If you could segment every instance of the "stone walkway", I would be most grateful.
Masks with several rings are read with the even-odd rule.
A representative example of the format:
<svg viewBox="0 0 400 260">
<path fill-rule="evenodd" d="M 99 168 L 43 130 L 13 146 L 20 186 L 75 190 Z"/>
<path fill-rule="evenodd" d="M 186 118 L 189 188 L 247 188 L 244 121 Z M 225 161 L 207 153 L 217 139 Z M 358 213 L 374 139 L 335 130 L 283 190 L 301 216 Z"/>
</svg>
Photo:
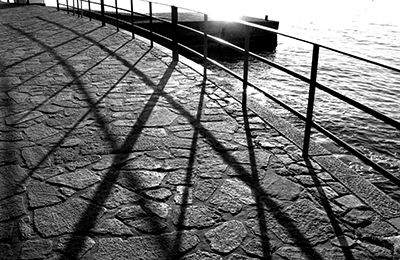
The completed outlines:
<svg viewBox="0 0 400 260">
<path fill-rule="evenodd" d="M 98 260 L 117 259 L 227 259 L 231 260 L 260 259 L 399 259 L 400 233 L 400 206 L 362 178 L 356 175 L 321 148 L 314 147 L 311 158 L 303 160 L 299 149 L 279 133 L 283 133 L 296 140 L 296 131 L 277 117 L 260 110 L 267 122 L 261 119 L 211 82 L 204 84 L 202 76 L 181 62 L 174 63 L 170 55 L 124 33 L 117 33 L 113 27 L 101 27 L 101 23 L 39 6 L 17 6 L 0 4 L 0 260 L 33 259 L 69 260 L 76 259 Z"/>
</svg>

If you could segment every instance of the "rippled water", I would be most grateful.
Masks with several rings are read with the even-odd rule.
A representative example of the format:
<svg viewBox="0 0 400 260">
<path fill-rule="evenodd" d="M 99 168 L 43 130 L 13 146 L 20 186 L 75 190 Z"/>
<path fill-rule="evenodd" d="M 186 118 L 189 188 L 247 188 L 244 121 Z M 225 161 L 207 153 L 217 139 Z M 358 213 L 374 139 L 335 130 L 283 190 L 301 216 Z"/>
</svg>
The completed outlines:
<svg viewBox="0 0 400 260">
<path fill-rule="evenodd" d="M 332 0 L 326 1 L 306 0 L 299 1 L 293 0 L 248 0 L 244 1 L 212 0 L 195 1 L 173 0 L 158 0 L 165 3 L 213 13 L 219 8 L 224 18 L 228 14 L 241 14 L 263 18 L 266 14 L 271 19 L 280 21 L 279 31 L 358 55 L 392 66 L 400 68 L 400 15 L 398 15 L 398 0 Z M 400 74 L 326 50 L 321 48 L 317 81 L 400 122 Z M 320 124 L 360 150 L 388 170 L 400 177 L 400 131 L 388 126 L 339 100 L 329 96 L 321 91 L 317 91 L 314 118 Z M 305 115 L 308 91 L 308 85 L 284 73 L 252 60 L 249 77 L 252 81 L 276 97 L 286 102 Z M 305 76 L 310 76 L 312 46 L 279 36 L 276 52 L 261 54 L 266 57 Z M 292 121 L 291 115 L 266 101 L 261 96 L 254 93 L 253 97 Z M 382 182 L 378 175 L 368 174 L 370 169 L 350 163 L 354 168 L 374 181 Z M 242 67 L 242 62 L 226 62 L 227 66 L 240 72 Z M 121 4 L 126 4 L 128 9 L 129 1 L 119 0 Z M 304 127 L 294 119 L 296 125 Z M 322 138 L 317 133 L 315 138 Z M 387 189 L 394 190 L 393 186 Z"/>
<path fill-rule="evenodd" d="M 322 5 L 313 0 L 306 0 L 294 5 L 290 11 L 285 13 L 290 7 L 288 0 L 281 3 L 282 7 L 276 9 L 281 31 L 307 39 L 399 68 L 400 64 L 400 16 L 394 12 L 397 8 L 397 2 L 390 0 L 365 1 L 353 0 L 353 5 L 341 0 Z M 321 50 L 319 62 L 318 81 L 323 84 L 400 122 L 400 73 L 394 72 L 326 50 Z M 385 124 L 348 105 L 337 99 L 329 96 L 321 91 L 317 91 L 314 117 L 316 121 L 349 143 L 355 146 L 388 170 L 400 177 L 400 131 Z M 306 110 L 308 94 L 308 85 L 277 70 L 269 67 L 259 62 L 253 61 L 251 65 L 250 79 L 274 96 L 286 102 L 304 114 Z M 277 63 L 285 66 L 307 77 L 310 75 L 312 46 L 279 36 L 276 52 L 272 54 L 268 53 L 262 54 Z M 242 63 L 227 63 L 227 65 L 239 71 Z M 370 175 L 375 181 L 381 179 L 376 175 Z M 260 101 L 265 102 L 259 95 L 254 94 Z M 369 168 L 362 168 L 363 173 L 368 172 Z M 296 13 L 292 10 L 302 10 Z"/>
</svg>

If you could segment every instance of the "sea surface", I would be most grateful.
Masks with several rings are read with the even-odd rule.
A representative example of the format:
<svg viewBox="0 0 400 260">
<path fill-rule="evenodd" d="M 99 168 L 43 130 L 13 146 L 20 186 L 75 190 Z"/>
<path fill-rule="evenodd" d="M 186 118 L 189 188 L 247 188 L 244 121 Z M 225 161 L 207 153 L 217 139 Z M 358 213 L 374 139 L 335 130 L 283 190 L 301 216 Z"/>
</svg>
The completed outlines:
<svg viewBox="0 0 400 260">
<path fill-rule="evenodd" d="M 158 2 L 210 13 L 217 17 L 228 20 L 244 15 L 262 18 L 266 15 L 272 20 L 280 21 L 279 31 L 383 63 L 400 69 L 400 16 L 398 12 L 400 4 L 397 0 L 329 0 L 325 1 L 311 0 L 253 0 L 239 1 L 217 0 L 189 1 L 185 0 L 158 0 Z M 320 54 L 317 81 L 400 122 L 400 73 L 395 72 L 326 50 L 321 48 Z M 389 171 L 400 177 L 400 131 L 383 123 L 335 98 L 317 90 L 314 114 L 314 120 L 361 151 Z M 286 74 L 257 61 L 252 60 L 250 64 L 250 80 L 272 95 L 284 101 L 305 115 L 307 105 L 308 85 Z M 282 36 L 278 36 L 278 45 L 274 53 L 260 53 L 265 57 L 279 64 L 289 68 L 309 78 L 311 66 L 312 45 L 293 40 Z M 396 186 L 389 184 L 380 175 L 374 174 L 371 168 L 362 166 L 355 161 L 349 160 L 350 166 L 368 178 L 383 189 L 387 189 L 400 199 Z M 291 121 L 299 128 L 305 127 L 289 114 L 271 103 L 255 92 L 250 92 L 251 96 L 265 106 Z M 226 66 L 240 73 L 244 62 L 234 59 L 223 62 Z M 149 4 L 135 0 L 135 9 L 143 12 L 147 10 Z M 131 1 L 117 0 L 119 5 L 129 10 Z M 165 12 L 170 8 L 154 5 L 153 12 Z M 324 137 L 317 133 L 312 136 L 318 140 L 324 142 Z M 115 4 L 115 0 L 106 0 L 106 3 Z M 231 82 L 240 86 L 240 82 Z M 51 6 L 51 1 L 45 3 Z"/>
<path fill-rule="evenodd" d="M 382 63 L 400 69 L 400 17 L 398 13 L 400 2 L 393 0 L 335 0 L 323 1 L 311 0 L 293 1 L 289 0 L 271 1 L 259 0 L 237 1 L 207 1 L 202 5 L 180 1 L 162 1 L 164 2 L 199 9 L 207 9 L 216 15 L 220 9 L 221 16 L 230 19 L 241 14 L 262 18 L 266 15 L 272 20 L 278 20 L 280 24 L 279 31 Z M 400 73 L 363 62 L 322 48 L 320 52 L 317 81 L 331 88 L 400 122 Z M 390 172 L 400 177 L 400 131 L 317 89 L 314 113 L 314 120 L 330 131 L 358 149 Z M 280 71 L 253 60 L 250 64 L 249 79 L 270 94 L 284 101 L 305 115 L 308 99 L 308 85 Z M 312 45 L 293 40 L 282 36 L 278 36 L 278 45 L 274 53 L 260 54 L 275 62 L 308 77 L 310 76 L 312 52 Z M 387 180 L 350 157 L 346 157 L 349 165 L 396 198 L 400 199 L 398 187 L 387 182 Z M 267 107 L 287 118 L 300 128 L 305 127 L 285 111 L 267 101 L 263 96 L 253 92 L 252 96 Z M 241 74 L 243 61 L 232 59 L 223 63 L 230 68 Z M 321 134 L 315 133 L 314 138 L 323 143 L 327 140 Z M 236 82 L 236 83 L 239 88 L 242 83 Z"/>
</svg>

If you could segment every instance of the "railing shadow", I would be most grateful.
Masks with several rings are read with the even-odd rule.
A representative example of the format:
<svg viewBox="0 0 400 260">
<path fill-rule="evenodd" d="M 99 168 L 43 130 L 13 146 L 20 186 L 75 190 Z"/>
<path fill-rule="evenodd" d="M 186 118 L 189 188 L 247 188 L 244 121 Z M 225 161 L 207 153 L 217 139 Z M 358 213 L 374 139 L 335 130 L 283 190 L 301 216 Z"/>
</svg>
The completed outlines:
<svg viewBox="0 0 400 260">
<path fill-rule="evenodd" d="M 243 115 L 244 113 L 246 135 L 249 151 L 249 157 L 251 164 L 251 172 L 247 171 L 234 156 L 228 153 L 223 144 L 205 127 L 200 122 L 204 96 L 205 85 L 203 83 L 196 118 L 172 96 L 163 90 L 176 66 L 175 62 L 170 64 L 158 84 L 154 84 L 148 77 L 131 63 L 108 48 L 89 37 L 80 34 L 72 29 L 57 23 L 43 19 L 43 20 L 54 24 L 98 45 L 107 53 L 119 61 L 129 69 L 120 80 L 130 71 L 138 75 L 143 82 L 153 89 L 153 93 L 144 107 L 135 124 L 130 131 L 122 146 L 117 146 L 115 140 L 101 114 L 95 109 L 98 103 L 86 90 L 83 82 L 79 81 L 79 76 L 76 72 L 55 50 L 28 34 L 26 36 L 32 41 L 40 45 L 60 61 L 63 67 L 86 96 L 92 110 L 95 114 L 97 121 L 106 135 L 106 139 L 113 148 L 116 155 L 113 161 L 113 167 L 106 174 L 96 191 L 91 203 L 82 215 L 65 249 L 75 259 L 83 249 L 84 238 L 94 226 L 97 217 L 100 213 L 96 204 L 102 204 L 110 194 L 112 185 L 118 178 L 121 165 L 127 158 L 127 151 L 131 151 L 137 141 L 157 102 L 162 96 L 172 107 L 188 120 L 195 131 L 192 139 L 190 159 L 187 168 L 186 180 L 189 184 L 193 174 L 193 167 L 196 154 L 196 144 L 200 135 L 204 138 L 223 160 L 227 164 L 232 167 L 242 180 L 250 186 L 256 198 L 259 223 L 261 228 L 263 247 L 263 256 L 266 260 L 271 258 L 271 252 L 266 227 L 264 205 L 270 209 L 271 213 L 282 226 L 286 228 L 287 232 L 293 239 L 295 244 L 304 245 L 306 247 L 300 247 L 306 255 L 315 259 L 322 259 L 322 256 L 313 249 L 309 240 L 299 231 L 291 217 L 284 213 L 280 205 L 271 199 L 267 193 L 260 188 L 254 149 L 246 108 L 246 102 L 244 98 Z M 161 240 L 159 245 L 165 252 L 172 260 L 176 253 L 173 248 L 168 248 Z M 184 197 L 186 202 L 181 208 L 179 222 L 184 220 L 188 194 L 186 190 Z M 140 179 L 133 176 L 131 186 L 139 185 Z M 178 246 L 181 242 L 181 236 L 178 236 L 173 245 Z M 18 32 L 24 34 L 22 30 L 14 28 Z"/>
<path fill-rule="evenodd" d="M 229 154 L 222 143 L 217 140 L 209 130 L 208 130 L 199 122 L 200 116 L 194 117 L 178 102 L 171 95 L 156 88 L 155 91 L 160 91 L 155 98 L 163 97 L 173 108 L 186 118 L 195 130 L 194 137 L 192 140 L 192 146 L 196 143 L 196 138 L 200 135 L 204 138 L 226 163 L 232 167 L 238 174 L 253 190 L 257 190 L 259 194 L 258 202 L 262 203 L 271 209 L 271 212 L 278 222 L 285 228 L 296 244 L 302 245 L 301 250 L 311 258 L 318 259 L 324 259 L 321 255 L 312 248 L 311 243 L 297 228 L 290 216 L 284 213 L 280 205 L 273 201 L 266 192 L 258 188 L 258 177 L 252 177 L 257 175 L 256 165 L 252 166 L 252 173 L 250 173 L 239 163 L 235 157 Z M 263 211 L 263 204 L 258 204 L 259 221 L 262 226 L 264 237 L 262 238 L 265 243 L 263 246 L 263 253 L 265 258 L 268 259 L 271 257 L 270 247 L 266 236 L 264 212 Z M 131 147 L 133 141 L 138 139 L 133 135 L 125 142 L 124 146 Z M 188 163 L 186 181 L 190 181 L 192 175 L 191 171 L 192 164 Z M 254 151 L 251 144 L 249 153 L 250 159 L 253 163 L 255 162 Z M 130 63 L 122 57 L 115 55 L 115 58 L 127 66 Z M 182 221 L 185 213 L 185 207 L 188 205 L 184 205 L 180 214 L 180 221 Z M 154 88 L 154 84 L 150 81 L 145 80 L 146 84 Z M 192 149 L 191 154 L 191 160 L 193 164 L 195 153 Z M 166 248 L 166 253 L 171 254 L 170 248 Z M 251 143 L 251 135 L 248 135 L 248 142 Z M 59 25 L 75 33 L 72 29 Z M 171 258 L 177 253 L 172 251 Z M 139 130 L 142 126 L 138 125 L 135 127 Z M 179 244 L 179 235 L 175 246 Z M 200 102 L 198 111 L 201 109 L 201 102 Z M 104 51 L 109 52 L 105 47 Z M 148 117 L 145 114 L 140 116 Z M 56 24 L 55 22 L 49 21 L 50 22 Z M 260 200 L 261 196 L 263 201 Z M 141 79 L 147 79 L 145 77 Z M 71 247 L 72 250 L 72 242 Z"/>
<path fill-rule="evenodd" d="M 305 156 L 303 158 L 306 164 L 311 177 L 314 182 L 319 196 L 318 198 L 326 213 L 332 226 L 339 243 L 342 251 L 346 260 L 353 260 L 355 259 L 350 249 L 350 247 L 344 235 L 344 231 L 340 226 L 336 218 L 327 196 L 323 188 L 322 187 L 321 182 L 317 176 L 313 166 L 309 158 Z"/>
<path fill-rule="evenodd" d="M 89 231 L 93 229 L 98 215 L 101 213 L 97 205 L 103 205 L 105 201 L 110 195 L 114 182 L 118 179 L 120 166 L 129 156 L 128 151 L 132 150 L 153 110 L 160 96 L 160 93 L 167 83 L 175 67 L 175 62 L 171 63 L 157 86 L 143 73 L 134 67 L 148 52 L 147 50 L 134 65 L 119 56 L 113 51 L 110 50 L 105 46 L 84 35 L 78 37 L 83 37 L 88 40 L 99 46 L 111 56 L 116 58 L 124 63 L 128 70 L 105 94 L 102 98 L 96 101 L 85 88 L 84 84 L 79 78 L 83 75 L 78 75 L 74 69 L 51 47 L 40 41 L 30 34 L 25 33 L 21 30 L 10 25 L 8 27 L 24 35 L 32 41 L 38 44 L 54 56 L 73 79 L 69 85 L 73 83 L 78 86 L 80 90 L 84 92 L 91 109 L 85 114 L 53 148 L 41 161 L 35 168 L 36 168 L 50 156 L 60 145 L 63 141 L 73 130 L 89 113 L 93 112 L 96 117 L 96 121 L 100 124 L 103 131 L 109 144 L 113 147 L 113 151 L 116 155 L 112 164 L 111 170 L 105 174 L 104 179 L 100 184 L 92 199 L 96 203 L 91 203 L 82 215 L 80 222 L 76 224 L 76 229 L 64 250 L 70 254 L 75 260 L 79 256 L 83 248 L 76 247 L 83 244 L 85 238 L 82 234 L 87 235 Z M 118 147 L 117 142 L 110 130 L 106 128 L 108 123 L 104 121 L 103 117 L 96 109 L 97 106 L 118 83 L 131 71 L 132 71 L 153 88 L 154 92 L 143 109 L 136 122 L 122 146 Z M 140 186 L 140 178 L 134 177 L 130 179 L 132 187 Z M 168 252 L 172 249 L 164 247 L 163 250 Z M 165 244 L 160 241 L 160 245 L 162 248 Z M 88 71 L 94 67 L 91 67 Z"/>
<path fill-rule="evenodd" d="M 7 127 L 0 125 L 0 202 L 11 197 L 17 193 L 22 191 L 23 183 L 21 179 L 25 177 L 20 175 L 18 160 L 16 150 L 17 148 L 14 143 L 14 135 L 17 131 L 13 126 Z M 2 70 L 5 66 L 0 58 L 0 100 L 2 100 L 2 104 L 0 106 L 0 114 L 5 115 L 11 115 L 14 111 L 14 106 L 10 96 L 8 95 L 8 91 L 10 88 L 10 84 L 7 78 L 7 74 Z M 0 212 L 0 222 L 15 217 L 11 208 L 12 207 L 2 205 L 2 209 Z M 0 232 L 6 232 L 5 228 Z"/>
</svg>

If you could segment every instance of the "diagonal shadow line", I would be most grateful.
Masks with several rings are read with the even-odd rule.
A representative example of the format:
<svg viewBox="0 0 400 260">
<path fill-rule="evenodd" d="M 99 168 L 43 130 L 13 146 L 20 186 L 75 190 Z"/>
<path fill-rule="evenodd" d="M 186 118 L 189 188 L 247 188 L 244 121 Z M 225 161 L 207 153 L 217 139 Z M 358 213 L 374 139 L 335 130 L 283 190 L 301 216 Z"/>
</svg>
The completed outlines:
<svg viewBox="0 0 400 260">
<path fill-rule="evenodd" d="M 317 259 L 322 259 L 322 257 L 312 248 L 309 240 L 301 234 L 301 233 L 293 222 L 294 222 L 287 214 L 283 212 L 283 208 L 274 201 L 268 197 L 268 194 L 260 189 L 259 192 L 263 195 L 266 201 L 266 205 L 278 210 L 273 212 L 274 216 L 281 225 L 286 228 L 289 234 L 293 239 L 295 243 L 307 246 L 308 247 L 300 247 L 303 251 L 306 254 Z M 243 180 L 247 184 L 254 189 L 258 187 L 252 187 L 251 184 L 251 175 L 246 170 L 233 156 L 225 152 L 226 150 L 222 144 L 200 123 L 198 125 L 199 132 L 212 146 L 214 150 L 218 152 L 225 163 L 232 166 L 233 169 L 240 175 Z M 193 127 L 197 126 L 193 123 L 197 120 L 167 93 L 160 90 L 159 94 L 169 102 L 175 110 L 180 111 L 181 115 L 187 118 L 190 123 Z M 130 63 L 122 57 L 114 53 L 114 57 L 128 67 Z M 142 78 L 148 85 L 154 88 L 154 84 L 146 77 Z M 49 22 L 60 26 L 77 34 L 79 33 L 62 25 L 60 25 L 50 20 Z M 104 46 L 104 51 L 111 52 L 108 48 Z M 93 41 L 93 39 L 87 37 L 83 37 L 91 41 Z"/>
<path fill-rule="evenodd" d="M 175 67 L 176 63 L 174 61 L 168 68 L 157 86 L 156 86 L 148 79 L 154 92 L 142 112 L 123 145 L 118 148 L 115 145 L 115 140 L 113 140 L 111 135 L 107 135 L 110 143 L 114 146 L 116 154 L 117 154 L 113 161 L 113 166 L 111 171 L 105 176 L 104 180 L 99 186 L 93 199 L 96 203 L 92 203 L 85 211 L 80 222 L 76 225 L 76 229 L 66 247 L 66 252 L 73 252 L 73 257 L 76 258 L 83 249 L 82 247 L 85 237 L 79 235 L 82 231 L 85 233 L 93 228 L 96 220 L 100 213 L 98 206 L 99 202 L 103 204 L 111 192 L 112 185 L 107 184 L 114 181 L 115 181 L 118 176 L 116 173 L 121 162 L 123 162 L 130 156 L 124 151 L 130 151 L 138 139 L 143 128 L 160 96 L 159 91 L 163 89 L 171 75 Z M 58 59 L 62 59 L 55 51 L 38 40 L 31 37 L 31 40 L 40 44 L 44 47 Z M 76 76 L 77 76 L 73 69 L 63 60 L 63 64 L 68 72 Z M 135 68 L 131 68 L 124 76 L 131 70 L 143 77 L 147 76 Z M 162 241 L 160 241 L 160 245 L 166 252 L 170 251 Z M 82 83 L 77 85 L 85 90 Z M 90 102 L 91 98 L 89 94 L 85 92 L 88 97 Z M 106 122 L 100 121 L 102 125 L 106 125 Z M 136 179 L 136 183 L 140 183 L 140 179 Z M 102 120 L 101 116 L 96 119 Z M 86 220 L 90 217 L 90 221 Z M 134 178 L 130 180 L 134 181 Z"/>
<path fill-rule="evenodd" d="M 8 65 L 3 69 L 0 71 L 6 70 L 12 67 L 22 63 L 26 61 L 39 56 L 47 52 L 47 48 L 43 51 L 42 51 L 18 61 Z M 23 36 L 24 35 L 30 39 L 35 38 L 35 37 L 32 33 L 28 32 L 24 32 L 24 31 L 11 25 L 12 24 L 5 24 L 5 26 L 18 31 L 23 32 Z M 78 39 L 82 37 L 84 37 L 80 35 L 60 44 L 50 47 L 54 49 L 62 46 L 70 42 Z M 83 35 L 89 34 L 98 30 L 102 27 L 100 26 L 94 29 L 84 33 Z M 43 19 L 40 17 L 38 17 L 38 19 Z"/>
<path fill-rule="evenodd" d="M 142 59 L 150 50 L 146 51 L 127 71 L 103 96 L 96 101 L 92 98 L 89 92 L 84 88 L 84 84 L 80 81 L 80 77 L 92 69 L 100 64 L 104 60 L 110 56 L 106 56 L 102 61 L 100 61 L 80 75 L 77 74 L 69 64 L 65 61 L 50 47 L 46 45 L 42 42 L 28 35 L 29 39 L 33 42 L 37 43 L 40 45 L 53 55 L 73 78 L 73 80 L 62 89 L 62 90 L 69 86 L 75 82 L 84 93 L 88 99 L 88 101 L 90 108 L 71 128 L 58 143 L 53 146 L 53 147 L 30 172 L 28 176 L 32 175 L 36 171 L 54 152 L 61 144 L 65 138 L 70 135 L 75 128 L 83 121 L 85 117 L 94 112 L 96 119 L 101 125 L 105 126 L 109 125 L 107 123 L 97 109 L 98 104 L 100 104 L 103 100 L 118 84 L 127 74 L 133 70 L 137 63 L 139 63 Z M 102 129 L 108 139 L 114 150 L 119 148 L 115 144 L 117 140 L 115 140 L 110 130 L 103 127 Z M 19 29 L 14 28 L 11 26 L 9 27 L 23 34 L 24 32 Z M 120 47 L 121 49 L 126 43 Z M 57 92 L 58 94 L 61 90 Z"/>
<path fill-rule="evenodd" d="M 199 102 L 198 106 L 195 120 L 193 123 L 194 130 L 192 138 L 192 142 L 190 148 L 190 153 L 189 158 L 188 165 L 186 169 L 186 176 L 184 181 L 188 186 L 191 181 L 193 177 L 194 166 L 197 150 L 197 145 L 199 137 L 199 129 L 204 102 L 206 83 L 204 80 L 201 84 L 201 88 Z M 189 195 L 189 188 L 185 187 L 183 191 L 181 202 L 181 209 L 178 217 L 177 224 L 178 227 L 182 225 L 184 221 L 188 205 Z M 173 248 L 179 248 L 182 242 L 182 231 L 179 231 L 175 240 L 173 244 Z M 176 252 L 170 251 L 173 253 L 168 256 L 173 257 L 180 252 Z"/>
<path fill-rule="evenodd" d="M 315 171 L 309 158 L 304 156 L 303 158 L 314 182 L 317 188 L 318 193 L 320 201 L 327 214 L 335 233 L 346 260 L 353 260 L 355 259 L 351 251 L 348 243 L 345 237 L 344 238 L 344 233 L 338 222 L 335 217 L 334 213 L 325 192 L 322 187 L 320 181 L 317 177 Z"/>
<path fill-rule="evenodd" d="M 154 91 L 138 118 L 122 146 L 118 149 L 115 157 L 113 161 L 111 170 L 107 172 L 92 198 L 96 203 L 91 203 L 82 215 L 81 220 L 77 223 L 76 228 L 65 249 L 65 252 L 71 253 L 74 259 L 78 257 L 83 248 L 85 237 L 91 229 L 93 229 L 100 214 L 101 213 L 97 205 L 104 205 L 105 200 L 110 196 L 113 185 L 109 185 L 109 183 L 115 183 L 119 176 L 121 168 L 120 164 L 129 158 L 129 153 L 126 151 L 131 151 L 139 138 L 142 131 L 161 95 L 162 91 L 172 74 L 177 63 L 173 61 L 165 72 L 157 86 L 153 86 Z M 131 186 L 138 186 L 141 181 L 139 177 L 133 176 L 129 179 L 133 182 Z M 159 243 L 165 252 L 171 250 L 163 243 Z"/>
<path fill-rule="evenodd" d="M 15 127 L 12 127 L 9 132 L 1 136 L 0 145 L 0 151 L 1 157 L 5 160 L 0 162 L 1 167 L 9 167 L 18 166 L 18 163 L 15 162 L 13 156 L 15 156 L 14 151 L 16 150 L 16 146 L 12 138 L 8 138 L 8 133 L 12 136 L 15 131 Z M 4 171 L 0 171 L 0 182 L 2 183 L 0 193 L 0 201 L 9 198 L 14 195 L 15 195 L 16 189 L 20 188 L 21 183 L 15 183 L 11 180 L 19 181 L 19 176 L 12 176 L 13 172 L 12 170 L 6 170 Z M 5 95 L 7 88 L 8 90 L 9 82 L 7 79 L 7 74 L 0 71 L 0 90 L 0 95 Z M 13 211 L 11 207 L 3 206 L 2 209 L 3 209 L 0 213 L 0 221 L 8 220 L 14 216 Z M 0 107 L 0 113 L 2 112 L 1 110 L 5 109 L 7 113 L 12 113 L 14 109 L 13 104 L 8 97 Z M 4 66 L 2 61 L 0 59 L 0 68 Z M 12 236 L 11 240 L 14 241 L 14 236 Z"/>
<path fill-rule="evenodd" d="M 242 93 L 242 110 L 244 122 L 244 125 L 249 156 L 251 170 L 250 181 L 252 187 L 260 187 L 261 185 L 259 180 L 259 176 L 257 166 L 256 158 L 254 148 L 248 116 L 247 107 L 247 92 L 245 87 Z M 263 203 L 261 193 L 256 189 L 252 189 L 253 195 L 255 199 L 256 203 L 259 226 L 262 246 L 263 258 L 267 259 L 271 259 L 272 253 L 270 242 L 268 235 L 267 225 L 266 220 L 266 214 L 264 209 L 262 206 Z"/>
<path fill-rule="evenodd" d="M 80 36 L 77 38 L 81 37 L 93 43 L 96 43 L 101 49 L 109 54 L 114 58 L 115 58 L 119 61 L 125 66 L 129 68 L 131 67 L 131 66 L 130 62 L 115 53 L 106 46 L 97 42 L 97 41 L 87 36 L 76 31 L 61 24 L 40 17 L 38 18 L 42 20 L 60 27 L 61 28 L 68 30 L 75 34 Z M 137 71 L 137 73 L 146 84 L 150 86 L 154 86 L 154 83 L 149 79 L 144 74 L 139 71 Z"/>
<path fill-rule="evenodd" d="M 91 70 L 102 63 L 105 60 L 112 55 L 109 55 L 105 57 L 80 74 L 78 75 L 67 62 L 50 47 L 41 41 L 29 35 L 26 35 L 30 40 L 37 43 L 44 48 L 55 57 L 59 61 L 56 65 L 62 65 L 66 70 L 73 78 L 73 80 L 58 90 L 50 96 L 47 99 L 30 110 L 31 113 L 36 110 L 45 105 L 47 101 L 56 96 L 68 87 L 75 83 L 80 87 L 85 84 L 79 79 Z M 27 113 L 22 116 L 16 120 L 15 124 L 29 116 L 29 113 Z M 21 30 L 10 25 L 6 25 L 10 28 L 17 31 L 22 34 L 25 34 L 25 32 Z M 114 51 L 116 52 L 125 46 L 131 41 L 127 41 L 122 45 Z M 132 66 L 135 66 L 143 56 Z M 89 104 L 93 107 L 94 102 L 92 101 L 93 104 Z M 116 86 L 114 84 L 113 88 Z M 108 93 L 110 90 L 109 91 L 105 93 Z"/>
<path fill-rule="evenodd" d="M 287 231 L 289 236 L 291 236 L 295 244 L 303 245 L 300 249 L 312 259 L 321 260 L 323 259 L 321 255 L 313 249 L 310 242 L 300 231 L 296 226 L 290 216 L 284 212 L 282 207 L 269 197 L 268 193 L 267 193 L 260 188 L 252 186 L 253 181 L 252 176 L 240 163 L 235 157 L 226 152 L 227 150 L 222 143 L 217 140 L 210 131 L 205 128 L 201 123 L 195 126 L 196 119 L 180 104 L 171 97 L 168 93 L 164 92 L 161 95 L 174 109 L 180 112 L 182 116 L 186 117 L 193 127 L 197 127 L 199 133 L 212 147 L 219 154 L 223 161 L 232 167 L 232 168 L 247 185 L 252 189 L 256 189 L 260 196 L 262 196 L 264 200 L 264 204 L 269 208 L 274 209 L 271 213 L 275 218 Z"/>
<path fill-rule="evenodd" d="M 48 71 L 54 68 L 59 65 L 63 65 L 61 64 L 63 63 L 59 62 L 50 67 L 36 74 L 22 82 L 12 87 L 14 88 L 11 89 L 14 89 L 22 85 Z M 68 57 L 64 57 L 63 60 L 67 60 L 74 57 L 87 50 L 93 47 L 94 46 L 96 46 L 97 45 L 93 43 L 93 44 Z M 90 70 L 101 63 L 103 61 L 111 55 L 108 55 L 100 61 L 98 62 L 89 69 L 84 72 L 80 75 L 80 77 L 87 73 Z M 115 33 L 107 36 L 102 39 L 99 40 L 99 42 L 101 42 L 111 37 L 117 33 Z M 126 43 L 122 45 L 117 49 L 113 52 L 116 52 L 127 44 L 129 41 L 126 42 Z M 65 88 L 64 86 L 63 90 Z M 67 84 L 68 85 L 71 83 Z"/>
</svg>

